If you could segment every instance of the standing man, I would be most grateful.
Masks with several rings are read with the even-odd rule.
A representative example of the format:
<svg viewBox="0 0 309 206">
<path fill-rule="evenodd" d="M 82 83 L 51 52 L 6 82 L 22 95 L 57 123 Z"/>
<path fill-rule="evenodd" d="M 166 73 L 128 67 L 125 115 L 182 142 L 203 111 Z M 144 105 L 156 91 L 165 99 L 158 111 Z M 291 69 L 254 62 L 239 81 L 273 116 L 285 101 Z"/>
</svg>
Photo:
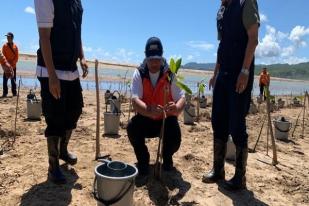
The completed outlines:
<svg viewBox="0 0 309 206">
<path fill-rule="evenodd" d="M 76 127 L 78 119 L 82 112 L 83 102 L 82 91 L 77 64 L 78 58 L 85 78 L 88 72 L 88 67 L 84 55 L 81 38 L 81 30 L 83 9 L 80 0 L 34 0 L 40 40 L 40 47 L 37 52 L 37 76 L 40 82 L 41 86 L 42 107 L 47 127 L 45 131 L 45 135 L 47 139 L 49 162 L 48 177 L 53 183 L 62 184 L 66 182 L 65 178 L 59 167 L 59 158 L 72 165 L 77 164 L 77 157 L 69 152 L 67 148 L 72 132 Z"/>
<path fill-rule="evenodd" d="M 137 165 L 140 175 L 147 175 L 149 171 L 149 164 L 150 156 L 146 145 L 145 144 L 145 138 L 159 137 L 162 124 L 163 114 L 164 110 L 168 116 L 165 120 L 165 125 L 163 145 L 163 169 L 166 171 L 173 169 L 173 161 L 172 157 L 174 153 L 178 151 L 181 141 L 181 132 L 177 117 L 183 109 L 185 102 L 184 93 L 176 86 L 176 82 L 170 70 L 168 65 L 163 57 L 163 47 L 159 38 L 155 37 L 150 37 L 146 43 L 145 52 L 146 57 L 143 63 L 133 74 L 132 89 L 132 103 L 137 113 L 128 124 L 127 131 L 129 139 L 133 147 L 138 162 Z"/>
<path fill-rule="evenodd" d="M 265 87 L 269 87 L 270 83 L 270 75 L 267 70 L 267 68 L 263 68 L 262 72 L 260 74 L 259 84 L 260 90 L 260 97 L 262 97 L 263 95 L 264 94 L 264 101 L 265 99 L 266 101 L 266 96 L 264 93 L 264 88 Z"/>
<path fill-rule="evenodd" d="M 11 87 L 13 96 L 15 96 L 17 95 L 16 86 L 16 65 L 18 61 L 18 48 L 16 44 L 15 45 L 13 41 L 14 37 L 14 34 L 10 32 L 9 32 L 5 35 L 7 38 L 7 43 L 4 44 L 2 48 L 3 55 L 4 55 L 9 65 L 12 67 L 13 71 L 13 75 L 11 78 Z M 4 74 L 3 77 L 3 93 L 2 97 L 6 97 L 8 93 L 8 88 L 7 83 L 9 78 Z"/>
<path fill-rule="evenodd" d="M 246 176 L 245 178 L 248 150 L 248 135 L 246 131 L 246 116 L 249 109 L 254 77 L 254 55 L 256 47 L 258 43 L 258 30 L 260 22 L 258 8 L 256 0 L 223 0 L 217 18 L 218 35 L 220 41 L 218 51 L 215 75 L 210 82 L 210 86 L 214 86 L 213 97 L 212 124 L 214 135 L 214 144 L 213 169 L 207 174 L 203 175 L 203 182 L 208 183 L 213 183 L 225 179 L 224 163 L 226 150 L 226 143 L 230 134 L 236 146 L 236 160 L 235 173 L 232 179 L 225 182 L 224 187 L 229 190 L 237 190 L 246 188 Z"/>
</svg>

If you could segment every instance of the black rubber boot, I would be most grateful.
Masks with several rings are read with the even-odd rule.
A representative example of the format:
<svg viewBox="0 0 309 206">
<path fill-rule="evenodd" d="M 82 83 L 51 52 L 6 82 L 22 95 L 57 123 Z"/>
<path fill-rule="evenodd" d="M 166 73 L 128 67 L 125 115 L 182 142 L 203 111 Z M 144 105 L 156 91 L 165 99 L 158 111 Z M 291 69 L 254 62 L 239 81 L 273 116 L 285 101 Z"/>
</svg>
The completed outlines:
<svg viewBox="0 0 309 206">
<path fill-rule="evenodd" d="M 60 137 L 47 137 L 48 154 L 49 158 L 49 164 L 48 175 L 48 179 L 56 184 L 65 184 L 66 182 L 66 180 L 60 169 L 59 164 L 59 153 L 60 141 Z"/>
<path fill-rule="evenodd" d="M 68 149 L 67 149 L 70 138 L 71 138 L 72 130 L 67 130 L 65 136 L 61 138 L 60 149 L 60 159 L 61 159 L 67 163 L 71 165 L 75 165 L 77 162 L 77 157 L 73 154 L 68 152 Z"/>
<path fill-rule="evenodd" d="M 244 147 L 236 147 L 236 164 L 234 177 L 230 180 L 225 182 L 224 187 L 226 189 L 232 191 L 244 189 L 246 188 L 246 178 L 245 174 L 246 172 L 246 168 L 248 153 L 248 147 L 246 146 Z"/>
<path fill-rule="evenodd" d="M 225 142 L 221 140 L 214 140 L 214 154 L 213 167 L 211 171 L 203 176 L 202 181 L 205 183 L 215 183 L 221 180 L 224 180 L 225 176 L 224 163 L 226 151 L 226 142 Z"/>
</svg>

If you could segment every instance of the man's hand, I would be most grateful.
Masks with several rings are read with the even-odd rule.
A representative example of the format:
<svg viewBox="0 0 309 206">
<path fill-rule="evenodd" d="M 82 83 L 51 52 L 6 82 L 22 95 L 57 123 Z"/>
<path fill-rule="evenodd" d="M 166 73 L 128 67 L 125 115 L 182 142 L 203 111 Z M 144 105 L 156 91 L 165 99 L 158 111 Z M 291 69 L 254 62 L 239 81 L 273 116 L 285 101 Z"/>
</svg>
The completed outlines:
<svg viewBox="0 0 309 206">
<path fill-rule="evenodd" d="M 85 78 L 88 74 L 88 65 L 85 59 L 86 58 L 82 58 L 80 61 L 80 65 L 83 71 L 83 73 L 82 77 Z"/>
<path fill-rule="evenodd" d="M 166 108 L 164 108 L 166 112 L 176 115 L 178 115 L 178 113 L 179 111 L 175 102 L 168 102 L 165 107 Z"/>
<path fill-rule="evenodd" d="M 6 62 L 6 63 L 2 65 L 2 67 L 4 71 L 6 77 L 8 78 L 12 78 L 14 73 L 13 74 L 13 69 L 11 65 L 10 64 Z"/>
<path fill-rule="evenodd" d="M 147 111 L 148 109 L 148 115 L 149 117 L 154 119 L 159 116 L 163 115 L 163 112 L 164 108 L 160 105 L 150 105 L 152 106 L 148 106 Z"/>
<path fill-rule="evenodd" d="M 213 87 L 214 88 L 216 80 L 216 76 L 212 76 L 212 77 L 209 81 L 209 89 L 210 91 Z"/>
<path fill-rule="evenodd" d="M 49 75 L 49 90 L 52 95 L 55 99 L 60 99 L 61 95 L 61 91 L 60 82 L 56 74 L 57 73 L 53 73 Z"/>
<path fill-rule="evenodd" d="M 241 72 L 240 71 L 236 85 L 236 92 L 239 93 L 239 94 L 244 92 L 247 87 L 249 75 L 245 74 Z"/>
</svg>

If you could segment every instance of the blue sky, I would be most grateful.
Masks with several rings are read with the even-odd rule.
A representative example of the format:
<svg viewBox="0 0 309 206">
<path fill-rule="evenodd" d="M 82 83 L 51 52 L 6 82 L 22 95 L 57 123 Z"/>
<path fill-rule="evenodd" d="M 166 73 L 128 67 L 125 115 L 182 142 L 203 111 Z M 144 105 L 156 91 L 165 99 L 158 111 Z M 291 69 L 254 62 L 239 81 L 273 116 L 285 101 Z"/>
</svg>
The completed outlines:
<svg viewBox="0 0 309 206">
<path fill-rule="evenodd" d="M 184 63 L 193 61 L 207 63 L 216 61 L 217 44 L 216 24 L 215 20 L 217 11 L 221 0 L 158 0 L 154 1 L 144 0 L 82 0 L 84 9 L 83 30 L 83 41 L 86 57 L 90 59 L 98 58 L 102 60 L 132 63 L 139 63 L 144 57 L 144 46 L 148 37 L 157 36 L 161 38 L 164 48 L 164 54 L 165 58 L 176 57 L 182 57 Z M 258 63 L 296 63 L 309 61 L 309 17 L 308 12 L 309 0 L 258 0 L 259 8 L 262 19 L 259 37 L 260 43 L 256 53 Z M 15 41 L 19 46 L 21 52 L 34 53 L 38 46 L 38 38 L 33 0 L 2 0 L 0 17 L 1 21 L 0 36 L 1 43 L 5 42 L 4 34 L 8 31 L 12 31 L 15 35 Z"/>
</svg>

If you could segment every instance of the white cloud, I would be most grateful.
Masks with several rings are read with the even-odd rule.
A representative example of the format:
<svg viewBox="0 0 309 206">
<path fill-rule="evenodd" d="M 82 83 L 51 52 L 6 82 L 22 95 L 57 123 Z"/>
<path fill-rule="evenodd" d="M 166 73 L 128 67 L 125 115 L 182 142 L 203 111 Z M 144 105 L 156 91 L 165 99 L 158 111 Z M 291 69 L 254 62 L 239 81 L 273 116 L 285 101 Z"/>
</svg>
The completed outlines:
<svg viewBox="0 0 309 206">
<path fill-rule="evenodd" d="M 24 11 L 25 12 L 31 14 L 35 14 L 35 12 L 34 8 L 33 8 L 30 6 L 29 6 L 25 8 Z"/>
<path fill-rule="evenodd" d="M 197 49 L 205 50 L 208 51 L 214 49 L 215 45 L 214 47 L 214 44 L 211 44 L 204 41 L 190 41 L 186 44 L 190 47 Z"/>
<path fill-rule="evenodd" d="M 268 22 L 268 18 L 265 14 L 261 13 L 260 16 L 260 21 L 263 22 Z"/>
<path fill-rule="evenodd" d="M 91 47 L 83 46 L 84 53 L 85 52 L 92 52 L 93 50 L 93 48 Z"/>
<path fill-rule="evenodd" d="M 276 30 L 274 27 L 267 25 L 266 28 L 266 34 L 260 42 L 256 50 L 256 56 L 259 61 L 267 64 L 272 63 L 285 63 L 294 64 L 306 61 L 308 61 L 308 58 L 301 57 L 297 57 L 296 54 L 299 48 L 307 46 L 306 36 L 309 36 L 309 28 L 305 28 L 304 26 L 296 26 L 292 29 L 290 33 L 284 33 Z"/>
<path fill-rule="evenodd" d="M 295 46 L 302 47 L 306 47 L 307 45 L 306 41 L 304 40 L 305 36 L 309 35 L 309 28 L 305 28 L 304 26 L 297 26 L 295 27 L 294 27 L 290 34 L 289 39 L 295 43 L 297 45 Z"/>
</svg>

